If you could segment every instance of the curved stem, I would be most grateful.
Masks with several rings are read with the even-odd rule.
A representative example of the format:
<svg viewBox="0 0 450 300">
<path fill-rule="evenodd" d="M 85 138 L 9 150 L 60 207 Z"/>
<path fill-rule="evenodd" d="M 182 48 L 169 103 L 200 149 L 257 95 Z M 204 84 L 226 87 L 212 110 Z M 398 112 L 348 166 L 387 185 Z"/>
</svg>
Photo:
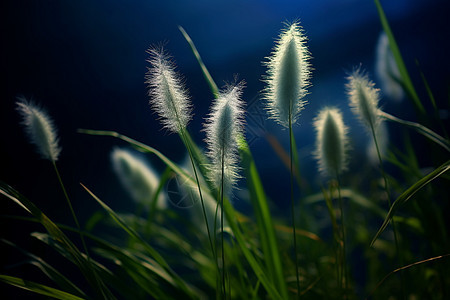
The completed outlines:
<svg viewBox="0 0 450 300">
<path fill-rule="evenodd" d="M 222 274 L 223 296 L 225 300 L 226 300 L 226 292 L 225 273 L 225 266 L 224 245 L 224 229 L 223 224 L 224 210 L 223 206 L 224 196 L 224 158 L 225 152 L 224 154 L 224 150 L 222 147 L 221 166 L 221 190 L 220 194 L 221 212 L 221 248 L 222 270 Z"/>
<path fill-rule="evenodd" d="M 344 221 L 344 211 L 342 201 L 340 183 L 340 178 L 338 172 L 336 172 L 337 187 L 338 195 L 338 200 L 341 217 L 341 221 L 342 241 L 342 279 L 344 282 L 344 294 L 345 296 L 347 290 L 348 284 L 348 278 L 346 262 L 346 237 Z"/>
<path fill-rule="evenodd" d="M 385 190 L 387 194 L 388 200 L 389 210 L 391 207 L 391 197 L 386 174 L 384 169 L 377 139 L 374 127 L 372 123 L 370 123 L 371 127 L 372 134 L 373 136 L 376 149 L 378 158 L 379 159 L 380 169 L 384 180 L 385 186 Z M 394 219 L 392 217 L 392 224 L 393 230 L 396 249 L 398 259 L 401 265 L 403 262 L 402 255 L 401 255 L 396 226 Z M 404 294 L 405 285 L 404 282 L 403 275 L 401 273 L 401 277 L 403 296 Z"/>
<path fill-rule="evenodd" d="M 290 184 L 291 206 L 291 214 L 293 230 L 294 246 L 294 258 L 296 274 L 297 292 L 298 298 L 300 298 L 300 284 L 298 267 L 297 256 L 297 244 L 296 237 L 295 214 L 294 197 L 293 190 L 293 159 L 292 134 L 293 136 L 292 130 L 292 126 L 291 113 L 289 113 L 289 143 L 290 147 L 289 151 L 290 155 Z"/>
<path fill-rule="evenodd" d="M 418 123 L 413 122 L 400 119 L 394 116 L 380 110 L 379 112 L 379 116 L 389 121 L 397 122 L 398 123 L 407 126 L 416 130 L 416 131 L 442 147 L 447 151 L 450 152 L 450 142 L 438 134 L 426 127 Z"/>
</svg>

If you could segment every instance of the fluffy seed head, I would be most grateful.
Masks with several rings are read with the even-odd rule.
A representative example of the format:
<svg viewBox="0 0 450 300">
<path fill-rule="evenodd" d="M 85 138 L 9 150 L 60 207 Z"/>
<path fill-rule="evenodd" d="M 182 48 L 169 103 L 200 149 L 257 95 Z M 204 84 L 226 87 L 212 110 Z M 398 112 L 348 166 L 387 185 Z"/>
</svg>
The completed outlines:
<svg viewBox="0 0 450 300">
<path fill-rule="evenodd" d="M 215 99 L 212 105 L 210 114 L 205 123 L 206 139 L 208 150 L 208 155 L 211 160 L 210 173 L 210 179 L 218 189 L 221 187 L 222 173 L 222 165 L 224 170 L 223 174 L 224 188 L 224 195 L 229 194 L 238 177 L 238 152 L 237 138 L 243 135 L 244 112 L 243 103 L 241 99 L 244 83 L 242 82 L 236 85 L 228 87 L 225 91 L 220 93 L 219 98 Z"/>
<path fill-rule="evenodd" d="M 149 89 L 148 94 L 150 98 L 150 104 L 153 109 L 159 116 L 164 128 L 170 131 L 178 133 L 185 128 L 192 117 L 192 108 L 186 88 L 181 77 L 175 70 L 175 65 L 166 53 L 161 49 L 150 49 L 147 51 L 150 55 L 148 61 L 151 65 L 146 76 L 146 82 Z"/>
<path fill-rule="evenodd" d="M 376 73 L 380 81 L 383 93 L 388 97 L 393 100 L 398 102 L 402 100 L 404 96 L 404 92 L 402 87 L 400 83 L 401 79 L 401 75 L 394 57 L 389 44 L 388 38 L 384 30 L 380 35 L 378 41 L 376 52 Z"/>
<path fill-rule="evenodd" d="M 42 158 L 52 161 L 57 161 L 59 155 L 61 151 L 61 149 L 58 144 L 58 140 L 55 125 L 54 127 L 53 121 L 44 110 L 33 103 L 27 101 L 25 98 L 19 97 L 16 103 L 18 112 L 19 112 L 22 118 L 22 124 L 24 125 L 27 136 L 32 144 L 36 145 L 37 152 L 41 155 Z"/>
<path fill-rule="evenodd" d="M 370 132 L 372 127 L 376 129 L 381 120 L 379 113 L 378 103 L 379 101 L 379 89 L 375 88 L 373 82 L 369 80 L 368 76 L 357 68 L 348 78 L 347 88 L 349 97 L 349 104 L 354 114 L 367 126 Z"/>
<path fill-rule="evenodd" d="M 115 148 L 111 153 L 111 161 L 113 168 L 121 183 L 131 195 L 133 199 L 138 203 L 149 205 L 154 196 L 159 184 L 159 178 L 157 174 L 147 162 L 132 152 L 131 151 L 119 148 Z M 164 195 L 160 194 L 157 201 L 157 206 L 161 209 L 166 207 L 166 201 Z"/>
<path fill-rule="evenodd" d="M 310 85 L 310 62 L 309 64 L 310 55 L 306 46 L 306 38 L 300 25 L 297 21 L 288 26 L 288 28 L 282 31 L 271 55 L 264 64 L 268 67 L 267 74 L 264 80 L 267 84 L 263 94 L 267 102 L 267 108 L 270 118 L 275 120 L 284 127 L 289 127 L 289 117 L 293 125 L 296 121 L 301 111 L 306 103 L 303 99 L 307 93 L 307 89 Z"/>
<path fill-rule="evenodd" d="M 346 170 L 347 164 L 348 141 L 347 134 L 348 128 L 344 125 L 341 112 L 335 108 L 324 108 L 319 113 L 314 122 L 314 126 L 317 134 L 315 156 L 319 164 L 319 169 L 322 173 L 330 176 L 334 176 Z"/>
</svg>

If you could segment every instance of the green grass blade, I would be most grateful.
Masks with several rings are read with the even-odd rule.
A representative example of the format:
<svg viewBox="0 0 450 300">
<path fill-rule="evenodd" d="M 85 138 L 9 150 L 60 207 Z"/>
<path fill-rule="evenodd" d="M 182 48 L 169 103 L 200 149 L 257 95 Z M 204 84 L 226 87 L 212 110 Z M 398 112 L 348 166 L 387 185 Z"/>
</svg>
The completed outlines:
<svg viewBox="0 0 450 300">
<path fill-rule="evenodd" d="M 63 248 L 68 252 L 77 266 L 98 295 L 102 295 L 104 297 L 110 297 L 110 299 L 116 299 L 107 288 L 99 277 L 95 273 L 89 261 L 78 249 L 72 242 L 61 230 L 58 226 L 54 223 L 36 206 L 30 201 L 14 189 L 0 180 L 0 194 L 2 194 L 23 208 L 32 215 L 45 227 L 48 232 L 60 245 Z"/>
<path fill-rule="evenodd" d="M 219 95 L 219 91 L 217 86 L 205 65 L 204 64 L 200 55 L 195 45 L 190 37 L 184 29 L 180 26 L 178 26 L 179 29 L 190 46 L 192 51 L 196 58 L 202 70 L 204 76 L 206 80 L 209 85 L 212 92 L 216 99 Z"/>
<path fill-rule="evenodd" d="M 137 141 L 124 135 L 118 133 L 114 131 L 100 130 L 78 129 L 77 131 L 84 134 L 102 136 L 109 136 L 117 138 L 122 140 L 128 143 L 134 147 L 138 150 L 145 153 L 151 153 L 157 156 L 164 163 L 169 167 L 176 173 L 185 179 L 195 182 L 188 173 L 179 167 L 179 166 L 169 159 L 159 151 L 154 148 Z"/>
<path fill-rule="evenodd" d="M 239 144 L 239 148 L 242 162 L 241 162 L 247 181 L 247 185 L 250 193 L 250 197 L 255 214 L 260 234 L 262 246 L 266 264 L 270 275 L 273 281 L 275 282 L 279 292 L 284 299 L 288 298 L 286 283 L 283 273 L 283 269 L 279 252 L 277 240 L 272 219 L 268 205 L 266 195 L 250 150 L 245 140 L 241 137 Z"/>
<path fill-rule="evenodd" d="M 401 76 L 402 84 L 407 93 L 411 99 L 417 111 L 422 115 L 426 114 L 425 110 L 417 94 L 410 77 L 407 69 L 404 62 L 400 51 L 390 26 L 383 9 L 379 0 L 375 0 L 375 2 L 383 29 L 387 35 L 389 42 L 390 47 L 395 60 L 399 70 Z"/>
<path fill-rule="evenodd" d="M 240 247 L 249 264 L 252 268 L 255 274 L 268 293 L 271 299 L 283 299 L 276 289 L 274 285 L 268 277 L 258 261 L 255 258 L 247 246 L 247 243 L 244 236 L 241 231 L 238 227 L 236 220 L 236 215 L 232 206 L 228 200 L 225 200 L 223 204 L 224 213 L 225 213 L 230 227 L 234 234 L 234 236 Z"/>
<path fill-rule="evenodd" d="M 245 139 L 240 138 L 240 149 L 243 166 L 247 176 L 248 184 L 252 201 L 261 235 L 261 241 L 270 274 L 284 299 L 287 299 L 287 290 L 284 278 L 274 229 L 267 203 L 266 196 L 250 151 Z M 259 264 L 248 250 L 245 244 L 240 230 L 235 222 L 234 208 L 224 200 L 224 211 L 227 215 L 227 220 L 229 220 L 233 232 L 243 239 L 240 242 L 237 236 L 238 243 L 247 259 L 264 287 L 270 292 L 273 288 L 272 283 L 267 282 L 267 277 L 263 279 L 259 276 L 265 276 Z M 198 62 L 214 96 L 217 98 L 219 94 L 217 86 L 201 58 L 192 40 L 183 28 L 179 26 L 179 29 L 190 46 L 192 51 Z M 280 296 L 277 291 L 271 291 L 276 292 L 278 299 Z"/>
<path fill-rule="evenodd" d="M 380 111 L 379 114 L 381 117 L 389 121 L 397 122 L 398 123 L 407 126 L 416 130 L 416 131 L 437 144 L 449 152 L 450 152 L 450 142 L 438 134 L 426 127 L 418 123 L 404 120 L 398 118 L 382 111 Z"/>
<path fill-rule="evenodd" d="M 13 243 L 7 240 L 1 239 L 2 242 L 14 248 L 23 254 L 31 259 L 30 264 L 35 266 L 42 271 L 45 275 L 59 286 L 59 288 L 69 293 L 82 297 L 87 298 L 86 294 L 73 283 L 66 277 L 40 257 L 37 256 L 25 250 Z"/>
<path fill-rule="evenodd" d="M 171 269 L 169 265 L 161 255 L 152 247 L 132 228 L 127 225 L 111 208 L 102 201 L 92 192 L 82 184 L 80 185 L 99 203 L 116 223 L 128 234 L 135 239 L 140 242 L 145 249 L 155 260 L 172 278 L 178 287 L 185 292 L 187 296 L 193 297 L 194 296 L 191 290 L 181 277 L 180 277 Z"/>
<path fill-rule="evenodd" d="M 4 275 L 0 275 L 0 281 L 35 293 L 54 298 L 58 299 L 67 300 L 80 300 L 85 299 L 63 291 L 41 284 L 16 277 Z"/>
<path fill-rule="evenodd" d="M 425 186 L 449 170 L 450 170 L 450 160 L 449 160 L 427 175 L 422 178 L 404 192 L 395 200 L 390 209 L 382 225 L 371 242 L 371 247 L 380 235 L 386 228 L 393 217 L 396 211 L 399 207 L 405 203 L 417 192 Z"/>
</svg>

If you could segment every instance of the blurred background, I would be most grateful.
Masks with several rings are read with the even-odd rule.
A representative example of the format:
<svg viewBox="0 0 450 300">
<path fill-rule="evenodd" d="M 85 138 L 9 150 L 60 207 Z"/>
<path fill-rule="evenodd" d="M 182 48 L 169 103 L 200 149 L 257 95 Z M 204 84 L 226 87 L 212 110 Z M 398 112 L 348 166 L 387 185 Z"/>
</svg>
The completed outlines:
<svg viewBox="0 0 450 300">
<path fill-rule="evenodd" d="M 294 1 L 280 0 L 274 1 L 148 1 L 91 0 L 69 1 L 54 0 L 40 1 L 8 0 L 1 3 L 2 54 L 0 58 L 2 72 L 0 110 L 0 178 L 27 196 L 55 221 L 71 224 L 70 215 L 49 162 L 40 159 L 25 137 L 15 105 L 16 97 L 22 95 L 44 106 L 57 125 L 62 151 L 58 165 L 82 224 L 92 213 L 100 208 L 79 186 L 80 181 L 117 211 L 133 211 L 134 205 L 119 184 L 112 171 L 109 155 L 114 146 L 127 146 L 120 141 L 109 137 L 95 137 L 77 133 L 78 128 L 114 130 L 156 148 L 176 162 L 182 162 L 186 154 L 178 136 L 165 132 L 150 109 L 144 79 L 148 67 L 146 50 L 153 45 L 163 45 L 173 57 L 191 95 L 195 114 L 189 130 L 199 145 L 203 146 L 204 132 L 200 132 L 213 97 L 196 60 L 178 28 L 182 26 L 192 38 L 212 76 L 220 87 L 237 79 L 246 81 L 244 96 L 248 108 L 247 137 L 265 186 L 275 206 L 282 210 L 288 205 L 289 173 L 267 140 L 267 133 L 274 135 L 287 150 L 288 132 L 266 118 L 260 100 L 260 91 L 265 87 L 262 78 L 267 69 L 261 64 L 269 54 L 285 22 L 300 21 L 308 38 L 307 44 L 312 56 L 312 85 L 307 105 L 294 129 L 300 158 L 300 169 L 307 179 L 306 186 L 317 193 L 321 180 L 311 153 L 314 148 L 313 120 L 320 108 L 334 104 L 343 111 L 345 124 L 349 125 L 352 148 L 350 170 L 355 171 L 366 164 L 367 135 L 349 110 L 344 86 L 348 72 L 361 65 L 380 88 L 375 71 L 376 49 L 381 27 L 375 4 L 371 1 L 344 0 Z M 415 59 L 426 77 L 435 96 L 444 124 L 448 125 L 450 71 L 450 3 L 445 0 L 399 0 L 381 1 L 413 81 L 426 108 L 430 107 Z M 381 103 L 385 110 L 404 119 L 416 120 L 414 109 L 409 99 L 394 101 L 383 95 Z M 22 214 L 21 210 L 2 197 L 1 202 L 2 213 Z M 239 207 L 240 198 L 245 199 L 245 190 L 235 193 L 235 204 Z M 162 173 L 163 167 L 154 156 L 150 162 Z M 395 142 L 396 126 L 389 127 L 391 140 Z M 10 229 L 1 226 L 2 235 L 8 237 Z M 428 158 L 425 154 L 422 158 L 425 166 Z"/>
</svg>

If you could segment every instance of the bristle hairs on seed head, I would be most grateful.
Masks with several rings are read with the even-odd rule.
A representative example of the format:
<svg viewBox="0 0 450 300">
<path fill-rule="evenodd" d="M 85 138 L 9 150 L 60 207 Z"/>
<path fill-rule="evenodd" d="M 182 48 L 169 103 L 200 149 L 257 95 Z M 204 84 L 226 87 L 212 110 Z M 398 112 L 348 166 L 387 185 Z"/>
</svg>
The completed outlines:
<svg viewBox="0 0 450 300">
<path fill-rule="evenodd" d="M 48 115 L 46 111 L 30 101 L 28 101 L 23 97 L 17 97 L 16 107 L 22 118 L 22 124 L 24 125 L 27 136 L 32 144 L 36 145 L 37 152 L 41 155 L 42 158 L 47 159 L 53 162 L 57 161 L 61 150 L 59 146 L 56 130 L 52 119 Z"/>
<path fill-rule="evenodd" d="M 348 81 L 347 85 L 346 85 L 349 97 L 349 104 L 354 114 L 367 126 L 370 132 L 372 127 L 375 129 L 379 124 L 381 120 L 379 113 L 378 102 L 379 104 L 379 89 L 375 88 L 375 84 L 369 80 L 368 75 L 359 68 L 356 68 L 351 74 L 351 75 L 347 77 Z"/>
<path fill-rule="evenodd" d="M 282 31 L 272 53 L 264 64 L 268 67 L 267 73 L 264 79 L 267 85 L 264 91 L 264 97 L 267 102 L 267 109 L 270 117 L 283 126 L 288 127 L 290 117 L 292 125 L 296 122 L 300 112 L 306 103 L 303 99 L 308 93 L 307 89 L 310 85 L 311 67 L 309 62 L 310 58 L 310 54 L 306 46 L 306 38 L 298 21 L 290 24 L 285 24 L 287 28 Z"/>
<path fill-rule="evenodd" d="M 211 111 L 205 123 L 206 141 L 208 150 L 207 155 L 211 160 L 209 180 L 219 189 L 221 188 L 222 172 L 222 163 L 224 171 L 223 177 L 224 183 L 224 195 L 229 195 L 239 176 L 238 173 L 239 169 L 238 164 L 238 138 L 244 134 L 244 104 L 241 98 L 245 83 L 242 80 L 240 83 L 227 87 L 212 104 Z"/>
<path fill-rule="evenodd" d="M 147 50 L 151 57 L 147 60 L 151 65 L 146 76 L 146 82 L 149 89 L 148 94 L 150 98 L 150 104 L 152 108 L 159 116 L 164 128 L 170 131 L 180 133 L 188 124 L 192 117 L 192 107 L 187 90 L 181 75 L 176 72 L 176 66 L 172 60 L 162 47 L 155 47 Z"/>
<path fill-rule="evenodd" d="M 318 161 L 319 165 L 319 170 L 322 174 L 334 177 L 341 172 L 346 170 L 348 161 L 347 154 L 349 147 L 348 139 L 347 135 L 348 129 L 344 124 L 341 112 L 335 108 L 323 108 L 313 122 L 317 134 L 316 145 L 316 149 L 314 153 L 315 157 Z"/>
</svg>

